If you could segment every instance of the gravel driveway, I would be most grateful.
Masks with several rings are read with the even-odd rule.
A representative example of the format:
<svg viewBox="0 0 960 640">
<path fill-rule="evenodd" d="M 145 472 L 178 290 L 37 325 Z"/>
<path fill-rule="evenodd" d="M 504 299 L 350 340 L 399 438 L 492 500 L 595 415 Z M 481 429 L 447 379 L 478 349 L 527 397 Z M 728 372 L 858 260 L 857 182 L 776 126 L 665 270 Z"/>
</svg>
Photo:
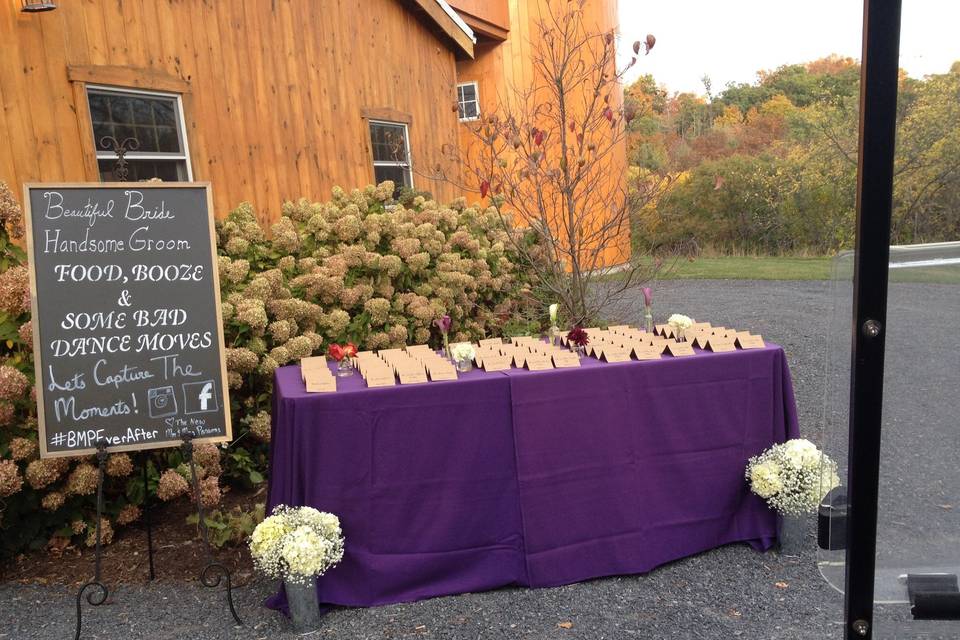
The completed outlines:
<svg viewBox="0 0 960 640">
<path fill-rule="evenodd" d="M 823 581 L 816 566 L 816 554 L 812 540 L 798 558 L 754 552 L 744 545 L 733 545 L 678 561 L 644 575 L 608 578 L 553 589 L 507 589 L 370 609 L 338 609 L 326 616 L 323 629 L 302 638 L 440 638 L 478 640 L 500 638 L 570 639 L 747 638 L 821 639 L 842 637 L 842 597 Z M 719 281 L 666 281 L 657 287 L 655 305 L 657 316 L 677 311 L 718 324 L 752 330 L 785 347 L 792 370 L 803 434 L 823 443 L 824 369 L 825 337 L 832 309 L 828 282 Z M 283 618 L 260 605 L 275 585 L 261 580 L 235 592 L 238 610 L 248 626 L 233 628 L 221 594 L 192 584 L 159 584 L 117 587 L 108 605 L 86 611 L 84 638 L 117 639 L 225 639 L 294 638 Z M 0 585 L 0 639 L 73 638 L 75 601 L 73 590 L 38 586 Z M 928 486 L 923 500 L 947 504 L 956 497 L 956 472 L 945 468 L 926 470 L 926 482 L 917 481 L 917 460 L 943 460 L 943 438 L 926 437 L 920 445 L 906 432 L 885 451 L 884 473 L 899 479 L 899 489 L 884 496 L 885 509 L 909 520 L 915 493 Z M 920 315 L 945 313 L 936 303 L 957 305 L 959 288 L 946 285 L 895 285 L 892 292 L 897 305 Z M 919 534 L 933 540 L 934 551 L 946 531 L 958 532 L 958 509 L 934 509 Z M 898 366 L 910 361 L 921 367 L 937 355 L 893 351 Z M 619 321 L 635 323 L 641 315 L 639 300 L 621 309 Z M 903 606 L 882 610 L 890 620 L 904 620 Z M 960 450 L 956 429 L 948 437 L 947 450 Z M 930 491 L 929 477 L 946 477 Z M 958 638 L 960 632 L 925 637 Z M 955 386 L 942 391 L 948 399 L 957 391 Z M 926 385 L 924 390 L 938 394 L 937 385 Z M 903 411 L 916 411 L 916 407 L 905 402 Z M 904 448 L 918 453 L 903 457 Z"/>
</svg>

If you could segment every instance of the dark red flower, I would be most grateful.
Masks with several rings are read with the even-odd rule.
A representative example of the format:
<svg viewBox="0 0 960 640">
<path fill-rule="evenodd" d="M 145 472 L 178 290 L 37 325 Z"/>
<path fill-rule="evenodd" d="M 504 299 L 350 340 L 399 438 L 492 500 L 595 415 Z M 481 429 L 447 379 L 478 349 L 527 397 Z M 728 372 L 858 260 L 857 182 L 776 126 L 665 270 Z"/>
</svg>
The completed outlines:
<svg viewBox="0 0 960 640">
<path fill-rule="evenodd" d="M 568 340 L 578 346 L 585 346 L 589 344 L 589 337 L 587 331 L 578 325 L 571 329 L 567 336 Z"/>
</svg>

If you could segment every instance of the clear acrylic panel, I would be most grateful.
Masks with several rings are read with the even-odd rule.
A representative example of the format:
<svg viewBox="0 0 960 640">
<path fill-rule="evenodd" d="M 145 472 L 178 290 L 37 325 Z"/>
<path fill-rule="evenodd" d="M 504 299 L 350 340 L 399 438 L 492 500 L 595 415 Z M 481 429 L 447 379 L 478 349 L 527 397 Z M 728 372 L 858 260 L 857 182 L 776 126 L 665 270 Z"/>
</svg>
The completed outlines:
<svg viewBox="0 0 960 640">
<path fill-rule="evenodd" d="M 912 621 L 906 580 L 907 574 L 960 574 L 960 413 L 957 406 L 960 378 L 960 242 L 891 247 L 885 368 L 875 587 L 876 614 L 873 637 L 960 637 L 960 621 Z M 845 510 L 852 328 L 853 254 L 847 251 L 833 260 L 833 308 L 827 340 L 825 363 L 824 436 L 825 453 L 838 462 L 843 485 L 825 498 L 820 508 L 821 524 L 818 558 L 819 571 L 831 586 L 843 591 L 845 567 Z"/>
</svg>

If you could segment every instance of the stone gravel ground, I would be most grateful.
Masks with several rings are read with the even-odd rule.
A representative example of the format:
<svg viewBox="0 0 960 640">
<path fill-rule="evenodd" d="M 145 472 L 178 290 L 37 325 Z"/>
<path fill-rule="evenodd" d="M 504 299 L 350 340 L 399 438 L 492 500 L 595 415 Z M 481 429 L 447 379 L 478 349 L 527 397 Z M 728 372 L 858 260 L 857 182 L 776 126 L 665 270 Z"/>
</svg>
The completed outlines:
<svg viewBox="0 0 960 640">
<path fill-rule="evenodd" d="M 260 606 L 275 586 L 262 580 L 235 591 L 237 609 L 248 625 L 233 627 L 222 593 L 192 583 L 119 586 L 104 607 L 86 609 L 84 638 L 179 640 L 289 638 L 424 638 L 478 640 L 511 638 L 560 639 L 688 638 L 693 639 L 817 639 L 842 637 L 842 597 L 819 576 L 812 536 L 797 557 L 755 552 L 744 545 L 733 545 L 672 563 L 644 575 L 607 578 L 553 589 L 507 589 L 370 609 L 338 609 L 327 615 L 321 630 L 297 637 L 281 616 Z M 829 282 L 694 281 L 665 281 L 657 287 L 655 306 L 658 315 L 678 311 L 719 324 L 752 330 L 784 347 L 791 365 L 803 434 L 823 442 L 824 370 L 825 336 L 832 312 Z M 0 639 L 22 640 L 73 637 L 75 597 L 70 589 L 0 584 Z M 957 305 L 959 288 L 945 285 L 904 285 L 892 291 L 901 305 L 936 316 L 938 300 Z M 886 454 L 885 471 L 902 480 L 917 476 L 911 458 Z M 956 511 L 941 509 L 926 536 L 937 541 L 955 524 L 960 505 Z M 639 301 L 633 301 L 618 312 L 621 322 L 636 322 L 641 315 Z M 913 495 L 887 495 L 885 500 L 907 514 Z M 960 638 L 960 631 L 935 626 L 928 638 Z M 887 620 L 905 620 L 904 607 L 887 607 L 881 611 Z M 929 354 L 903 354 L 908 361 L 930 362 Z M 936 458 L 937 441 L 929 438 L 930 458 Z M 877 637 L 918 637 L 899 633 Z M 955 454 L 957 433 L 949 443 Z M 901 446 L 916 447 L 908 437 Z"/>
</svg>

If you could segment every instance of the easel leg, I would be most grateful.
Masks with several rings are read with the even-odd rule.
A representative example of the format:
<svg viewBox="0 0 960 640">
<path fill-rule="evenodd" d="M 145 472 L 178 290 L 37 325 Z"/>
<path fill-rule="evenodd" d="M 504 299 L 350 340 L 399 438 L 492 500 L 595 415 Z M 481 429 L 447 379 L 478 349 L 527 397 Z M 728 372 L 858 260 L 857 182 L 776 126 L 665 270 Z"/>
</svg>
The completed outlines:
<svg viewBox="0 0 960 640">
<path fill-rule="evenodd" d="M 102 554 L 101 535 L 101 523 L 103 507 L 103 495 L 104 473 L 107 455 L 105 439 L 97 442 L 98 478 L 95 560 L 95 572 L 93 580 L 82 585 L 77 594 L 76 603 L 76 627 L 75 640 L 79 640 L 82 626 L 82 602 L 84 592 L 89 588 L 96 588 L 97 592 L 87 594 L 86 599 L 91 606 L 100 606 L 105 602 L 108 596 L 108 590 L 101 580 L 101 558 Z"/>
<path fill-rule="evenodd" d="M 198 515 L 198 521 L 208 560 L 200 575 L 200 581 L 205 587 L 215 588 L 219 586 L 224 579 L 226 583 L 227 600 L 229 609 L 238 626 L 243 624 L 235 609 L 232 597 L 232 583 L 230 571 L 223 565 L 215 560 L 209 541 L 209 537 L 206 525 L 195 462 L 193 456 L 193 434 L 185 433 L 180 447 L 184 458 L 190 465 L 192 486 Z"/>
<path fill-rule="evenodd" d="M 148 469 L 147 467 L 148 455 L 146 451 L 140 451 L 140 457 L 144 490 L 143 511 L 146 530 L 148 555 L 149 579 L 151 581 L 155 579 L 154 551 L 153 541 L 151 503 L 149 489 Z"/>
</svg>

